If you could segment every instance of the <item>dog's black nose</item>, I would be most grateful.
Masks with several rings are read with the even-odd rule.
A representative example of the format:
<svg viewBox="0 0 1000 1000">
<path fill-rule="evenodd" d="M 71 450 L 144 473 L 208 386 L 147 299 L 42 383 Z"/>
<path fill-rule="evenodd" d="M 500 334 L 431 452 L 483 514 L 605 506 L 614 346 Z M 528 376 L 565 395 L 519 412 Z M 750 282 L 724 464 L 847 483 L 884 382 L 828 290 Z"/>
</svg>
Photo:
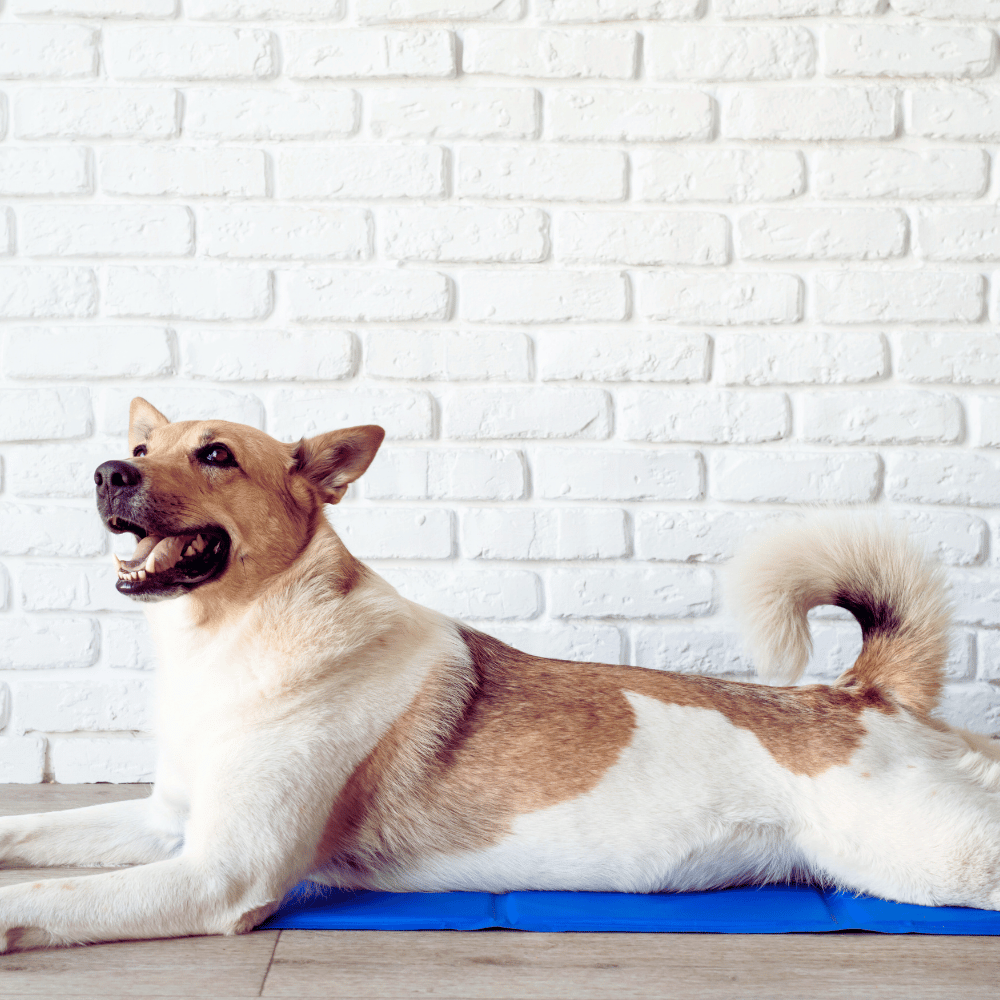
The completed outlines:
<svg viewBox="0 0 1000 1000">
<path fill-rule="evenodd" d="M 133 464 L 118 460 L 111 460 L 101 464 L 95 471 L 94 480 L 100 492 L 112 492 L 118 489 L 137 486 L 141 481 L 142 477 L 140 470 Z"/>
</svg>

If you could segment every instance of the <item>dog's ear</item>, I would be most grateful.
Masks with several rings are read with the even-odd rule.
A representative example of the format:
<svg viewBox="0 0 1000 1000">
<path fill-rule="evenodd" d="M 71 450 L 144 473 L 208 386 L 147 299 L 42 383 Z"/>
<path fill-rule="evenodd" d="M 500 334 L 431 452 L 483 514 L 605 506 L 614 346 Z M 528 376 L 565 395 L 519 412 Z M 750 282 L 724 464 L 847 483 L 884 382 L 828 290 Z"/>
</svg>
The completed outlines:
<svg viewBox="0 0 1000 1000">
<path fill-rule="evenodd" d="M 343 496 L 349 484 L 361 476 L 369 466 L 385 436 L 384 428 L 376 425 L 365 425 L 331 432 L 300 441 L 293 451 L 293 472 L 304 475 L 313 485 L 326 503 L 338 503 Z"/>
<path fill-rule="evenodd" d="M 168 419 L 147 401 L 141 397 L 137 397 L 132 400 L 130 407 L 129 449 L 132 453 L 138 445 L 146 442 L 152 430 L 169 423 Z"/>
</svg>

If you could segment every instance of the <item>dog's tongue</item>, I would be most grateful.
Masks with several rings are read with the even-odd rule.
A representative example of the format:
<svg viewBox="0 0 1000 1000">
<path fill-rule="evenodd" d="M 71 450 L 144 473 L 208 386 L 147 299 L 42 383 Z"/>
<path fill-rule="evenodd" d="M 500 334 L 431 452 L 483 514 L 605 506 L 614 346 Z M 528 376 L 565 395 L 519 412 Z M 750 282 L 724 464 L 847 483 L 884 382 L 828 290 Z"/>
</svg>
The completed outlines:
<svg viewBox="0 0 1000 1000">
<path fill-rule="evenodd" d="M 157 572 L 169 568 L 178 562 L 185 547 L 190 540 L 189 536 L 173 536 L 163 537 L 150 534 L 140 540 L 130 560 L 121 562 L 121 568 L 128 571 L 135 571 L 145 568 L 147 572 Z M 152 564 L 148 562 L 152 556 Z"/>
</svg>

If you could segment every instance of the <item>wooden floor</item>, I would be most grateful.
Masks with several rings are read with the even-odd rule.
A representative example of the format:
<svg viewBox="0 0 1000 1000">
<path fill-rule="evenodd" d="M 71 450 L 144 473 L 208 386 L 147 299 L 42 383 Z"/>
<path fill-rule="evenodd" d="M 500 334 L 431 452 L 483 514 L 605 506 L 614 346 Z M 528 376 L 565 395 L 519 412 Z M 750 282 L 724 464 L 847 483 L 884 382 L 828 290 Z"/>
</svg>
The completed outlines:
<svg viewBox="0 0 1000 1000">
<path fill-rule="evenodd" d="M 425 997 L 440 1000 L 571 998 L 575 1000 L 636 1000 L 648 998 L 768 1000 L 838 998 L 905 998 L 911 1000 L 972 1000 L 1000 998 L 1000 939 L 983 937 L 888 936 L 860 933 L 773 935 L 631 934 L 542 934 L 501 931 L 463 932 L 358 932 L 260 931 L 236 938 L 205 938 L 119 943 L 0 956 L 0 998 L 112 999 L 195 998 L 202 1000 L 255 997 L 396 998 Z M 56 809 L 146 795 L 148 786 L 0 786 L 0 815 Z M 70 873 L 94 873 L 94 869 L 0 870 L 0 885 Z"/>
</svg>

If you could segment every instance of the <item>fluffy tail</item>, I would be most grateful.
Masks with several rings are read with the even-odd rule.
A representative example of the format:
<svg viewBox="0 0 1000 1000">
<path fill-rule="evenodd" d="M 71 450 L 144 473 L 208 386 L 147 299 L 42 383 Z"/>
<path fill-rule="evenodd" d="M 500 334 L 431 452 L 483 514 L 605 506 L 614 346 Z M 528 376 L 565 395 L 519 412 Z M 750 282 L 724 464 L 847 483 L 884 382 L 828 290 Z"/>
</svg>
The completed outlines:
<svg viewBox="0 0 1000 1000">
<path fill-rule="evenodd" d="M 892 694 L 898 702 L 919 713 L 927 713 L 936 705 L 941 689 L 950 614 L 943 573 L 914 546 L 899 527 L 869 516 L 838 514 L 811 515 L 797 524 L 752 540 L 733 560 L 729 574 L 729 596 L 746 634 L 747 643 L 762 678 L 791 684 L 801 676 L 812 648 L 806 613 L 814 606 L 828 604 L 847 609 L 861 624 L 864 646 L 855 664 L 837 681 L 837 686 L 873 687 Z"/>
</svg>

